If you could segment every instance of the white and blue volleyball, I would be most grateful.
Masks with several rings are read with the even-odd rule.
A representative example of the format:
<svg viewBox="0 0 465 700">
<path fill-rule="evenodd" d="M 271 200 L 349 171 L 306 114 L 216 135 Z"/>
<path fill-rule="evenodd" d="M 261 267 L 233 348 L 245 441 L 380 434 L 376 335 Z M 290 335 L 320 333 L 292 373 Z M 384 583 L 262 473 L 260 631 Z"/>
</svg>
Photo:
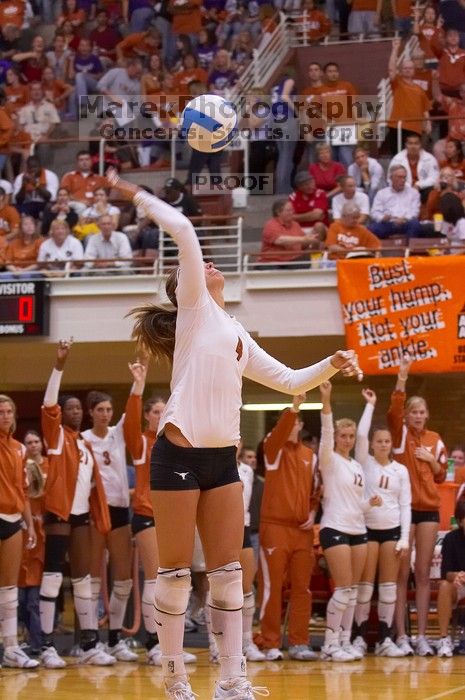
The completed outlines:
<svg viewBox="0 0 465 700">
<path fill-rule="evenodd" d="M 233 139 L 237 132 L 237 114 L 233 104 L 220 96 L 212 94 L 205 94 L 192 99 L 186 106 L 182 114 L 181 133 L 187 140 L 190 146 L 196 150 L 206 153 L 214 153 L 223 150 Z"/>
</svg>

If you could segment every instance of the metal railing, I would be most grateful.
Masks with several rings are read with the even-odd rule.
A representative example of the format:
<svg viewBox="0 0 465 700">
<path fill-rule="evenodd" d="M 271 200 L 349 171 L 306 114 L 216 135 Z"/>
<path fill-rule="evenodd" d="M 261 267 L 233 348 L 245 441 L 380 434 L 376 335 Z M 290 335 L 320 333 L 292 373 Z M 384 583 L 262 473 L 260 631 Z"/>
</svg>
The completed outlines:
<svg viewBox="0 0 465 700">
<path fill-rule="evenodd" d="M 218 222 L 212 225 L 202 224 L 202 220 L 197 217 L 192 218 L 201 247 L 204 261 L 208 262 L 212 261 L 218 269 L 223 272 L 238 273 L 242 271 L 242 228 L 243 222 L 242 217 L 232 216 L 208 216 L 209 221 L 214 219 Z M 157 269 L 157 274 L 168 274 L 178 263 L 178 249 L 172 238 L 159 228 L 159 243 Z"/>
</svg>

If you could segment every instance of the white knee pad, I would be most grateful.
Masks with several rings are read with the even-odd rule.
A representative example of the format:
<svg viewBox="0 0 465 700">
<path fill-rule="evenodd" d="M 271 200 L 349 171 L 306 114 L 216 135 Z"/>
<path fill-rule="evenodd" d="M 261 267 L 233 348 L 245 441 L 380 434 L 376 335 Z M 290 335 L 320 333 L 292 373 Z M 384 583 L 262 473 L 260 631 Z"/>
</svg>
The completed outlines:
<svg viewBox="0 0 465 700">
<path fill-rule="evenodd" d="M 99 598 L 101 589 L 101 578 L 99 577 L 92 577 L 91 580 L 91 592 L 92 600 L 96 602 Z"/>
<path fill-rule="evenodd" d="M 397 594 L 397 587 L 396 583 L 392 582 L 388 582 L 384 583 L 380 583 L 378 587 L 378 591 L 379 601 L 386 604 L 392 604 L 396 602 Z"/>
<path fill-rule="evenodd" d="M 244 600 L 242 585 L 242 569 L 239 562 L 233 562 L 207 573 L 210 587 L 211 607 L 223 610 L 238 610 L 242 608 Z"/>
<path fill-rule="evenodd" d="M 73 593 L 74 597 L 86 600 L 92 600 L 91 578 L 89 574 L 85 576 L 80 578 L 72 579 Z"/>
<path fill-rule="evenodd" d="M 337 609 L 344 611 L 350 605 L 351 601 L 351 587 L 336 587 L 333 592 L 332 599 L 333 603 Z"/>
<path fill-rule="evenodd" d="M 59 572 L 44 572 L 42 578 L 40 589 L 40 597 L 53 600 L 57 598 L 62 584 L 63 578 L 63 574 Z"/>
<path fill-rule="evenodd" d="M 155 595 L 156 579 L 149 580 L 145 579 L 144 583 L 142 595 L 142 603 L 148 605 L 155 606 Z"/>
<path fill-rule="evenodd" d="M 131 592 L 133 583 L 131 578 L 126 580 L 115 580 L 113 584 L 112 593 L 117 598 L 124 600 L 128 598 Z"/>
<path fill-rule="evenodd" d="M 173 615 L 181 615 L 185 614 L 187 608 L 191 586 L 191 578 L 190 569 L 185 568 L 169 570 L 159 568 L 155 586 L 155 607 L 161 612 Z"/>
<path fill-rule="evenodd" d="M 360 582 L 357 587 L 357 604 L 361 605 L 370 603 L 373 595 L 374 587 L 374 583 L 364 582 Z"/>
</svg>

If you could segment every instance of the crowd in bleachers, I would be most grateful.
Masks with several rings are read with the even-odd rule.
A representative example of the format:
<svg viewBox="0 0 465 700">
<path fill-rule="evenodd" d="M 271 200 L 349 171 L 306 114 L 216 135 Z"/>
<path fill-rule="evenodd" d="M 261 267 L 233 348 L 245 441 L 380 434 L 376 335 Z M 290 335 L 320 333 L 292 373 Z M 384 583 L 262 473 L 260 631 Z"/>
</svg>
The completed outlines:
<svg viewBox="0 0 465 700">
<path fill-rule="evenodd" d="M 465 115 L 465 15 L 462 0 L 450 0 L 422 5 L 408 1 L 393 3 L 389 11 L 378 0 L 330 1 L 318 4 L 313 0 L 164 0 L 129 0 L 122 3 L 86 0 L 0 0 L 0 158 L 1 178 L 0 264 L 4 275 L 53 272 L 51 263 L 82 259 L 90 236 L 99 236 L 99 255 L 127 258 L 118 265 L 127 272 L 131 257 L 156 259 L 157 236 L 153 229 L 141 237 L 136 211 L 124 212 L 122 227 L 113 211 L 113 230 L 107 240 L 97 219 L 116 207 L 106 200 L 111 193 L 102 174 L 109 165 L 126 171 L 144 167 L 162 171 L 170 167 L 170 153 L 167 141 L 138 142 L 106 140 L 102 162 L 98 140 L 86 141 L 75 170 L 60 177 L 53 171 L 53 141 L 63 136 L 62 128 L 83 116 L 81 99 L 87 95 L 100 94 L 111 100 L 133 95 L 156 100 L 162 95 L 173 96 L 180 110 L 188 97 L 208 92 L 226 96 L 241 88 L 241 76 L 276 29 L 280 12 L 308 44 L 318 44 L 326 38 L 382 37 L 396 31 L 387 68 L 393 103 L 386 117 L 386 139 L 368 143 L 359 136 L 348 142 L 302 138 L 302 128 L 346 124 L 345 98 L 359 95 L 359 86 L 345 79 L 344 68 L 329 59 L 323 66 L 313 61 L 298 99 L 295 74 L 284 71 L 268 90 L 273 112 L 256 111 L 240 124 L 251 129 L 249 170 L 252 174 L 274 169 L 274 193 L 290 195 L 296 226 L 292 235 L 309 236 L 311 241 L 302 240 L 299 255 L 308 247 L 327 248 L 331 258 L 370 240 L 369 249 L 378 247 L 371 234 L 382 240 L 393 236 L 412 237 L 440 234 L 459 244 L 465 237 L 463 216 Z M 226 154 L 188 153 L 186 184 L 189 189 L 195 175 L 205 168 L 216 173 L 226 166 Z M 308 117 L 307 107 L 331 100 L 343 106 L 342 115 L 331 122 Z M 35 238 L 23 237 L 23 227 L 15 213 L 35 219 Z M 58 240 L 49 240 L 39 260 L 37 241 L 56 235 Z M 160 125 L 176 124 L 176 118 L 160 112 Z M 405 53 L 406 42 L 416 36 L 418 40 L 411 53 Z M 109 117 L 94 137 L 116 124 Z M 341 211 L 350 204 L 360 209 L 357 221 L 353 211 Z M 62 219 L 62 226 L 50 228 L 53 218 Z M 78 274 L 84 273 L 97 263 L 87 263 Z"/>
</svg>

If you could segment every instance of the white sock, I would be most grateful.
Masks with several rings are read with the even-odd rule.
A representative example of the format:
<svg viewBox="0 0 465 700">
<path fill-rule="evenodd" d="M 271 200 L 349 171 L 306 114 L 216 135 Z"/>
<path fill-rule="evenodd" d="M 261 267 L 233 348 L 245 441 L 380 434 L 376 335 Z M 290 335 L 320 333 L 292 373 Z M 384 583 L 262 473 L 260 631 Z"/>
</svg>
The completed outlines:
<svg viewBox="0 0 465 700">
<path fill-rule="evenodd" d="M 0 587 L 0 629 L 3 639 L 4 646 L 17 646 L 17 618 L 18 596 L 18 588 L 15 586 Z"/>
<path fill-rule="evenodd" d="M 101 587 L 101 581 L 100 577 L 91 577 L 91 593 L 92 605 L 93 625 L 91 629 L 98 629 L 99 623 L 99 603 Z"/>
<path fill-rule="evenodd" d="M 126 580 L 114 581 L 110 599 L 109 612 L 109 630 L 121 630 L 123 623 L 128 600 L 132 589 L 132 579 Z"/>
<path fill-rule="evenodd" d="M 142 614 L 144 621 L 144 625 L 147 633 L 152 634 L 157 634 L 157 627 L 155 621 L 155 589 L 156 579 L 149 580 L 145 579 L 144 584 L 141 603 Z"/>
<path fill-rule="evenodd" d="M 371 600 L 373 595 L 374 583 L 362 582 L 357 585 L 357 600 L 354 617 L 356 625 L 360 627 L 364 623 L 369 619 L 371 604 Z"/>
<path fill-rule="evenodd" d="M 41 628 L 43 633 L 47 635 L 51 635 L 54 629 L 56 602 L 62 582 L 62 574 L 58 572 L 44 572 L 42 577 L 39 606 Z"/>
<path fill-rule="evenodd" d="M 212 632 L 216 641 L 220 656 L 220 680 L 227 680 L 246 675 L 246 669 L 245 662 L 242 652 L 242 610 L 222 610 L 211 607 Z"/>
<path fill-rule="evenodd" d="M 343 614 L 342 618 L 341 623 L 342 630 L 340 638 L 342 643 L 349 642 L 351 635 L 357 597 L 357 586 L 352 586 L 350 589 L 350 596 L 349 603 L 346 609 Z"/>
<path fill-rule="evenodd" d="M 253 620 L 255 612 L 255 595 L 253 591 L 244 595 L 244 602 L 242 610 L 242 622 L 243 630 L 242 637 L 244 646 L 252 641 L 252 636 Z"/>
<path fill-rule="evenodd" d="M 344 588 L 335 588 L 334 592 L 327 605 L 326 616 L 325 646 L 338 642 L 339 638 L 339 633 L 341 626 L 343 616 L 348 604 L 349 594 L 348 590 Z"/>
<path fill-rule="evenodd" d="M 209 642 L 209 645 L 211 652 L 216 653 L 219 657 L 218 645 L 217 647 L 216 639 L 212 632 L 211 611 L 210 605 L 207 603 L 205 606 L 205 620 Z"/>
<path fill-rule="evenodd" d="M 391 629 L 395 610 L 396 601 L 397 587 L 395 582 L 387 582 L 379 584 L 378 589 L 378 603 L 377 610 L 380 623 L 386 623 L 387 628 Z"/>
<path fill-rule="evenodd" d="M 91 580 L 90 573 L 84 577 L 72 580 L 74 604 L 80 627 L 81 630 L 92 630 L 97 628 L 93 626 L 95 622 L 93 611 L 93 607 L 91 585 Z"/>
</svg>

